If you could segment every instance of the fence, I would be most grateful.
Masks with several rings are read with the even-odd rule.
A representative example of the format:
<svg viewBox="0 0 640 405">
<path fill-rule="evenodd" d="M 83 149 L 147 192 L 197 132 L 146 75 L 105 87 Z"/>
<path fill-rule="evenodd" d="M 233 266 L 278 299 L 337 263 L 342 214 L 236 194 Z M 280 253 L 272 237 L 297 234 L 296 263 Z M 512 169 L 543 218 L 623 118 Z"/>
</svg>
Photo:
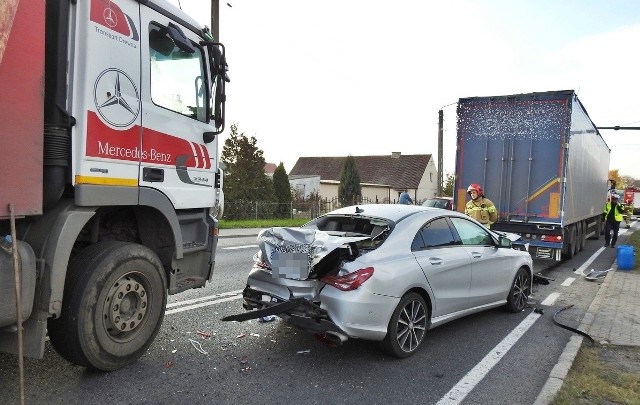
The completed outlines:
<svg viewBox="0 0 640 405">
<path fill-rule="evenodd" d="M 228 220 L 259 219 L 288 218 L 305 218 L 312 219 L 331 211 L 340 207 L 341 205 L 336 197 L 331 199 L 305 200 L 301 200 L 288 203 L 279 203 L 260 201 L 225 201 L 224 216 L 223 218 Z M 364 198 L 359 204 L 371 204 L 377 202 Z M 387 200 L 378 202 L 389 202 Z"/>
</svg>

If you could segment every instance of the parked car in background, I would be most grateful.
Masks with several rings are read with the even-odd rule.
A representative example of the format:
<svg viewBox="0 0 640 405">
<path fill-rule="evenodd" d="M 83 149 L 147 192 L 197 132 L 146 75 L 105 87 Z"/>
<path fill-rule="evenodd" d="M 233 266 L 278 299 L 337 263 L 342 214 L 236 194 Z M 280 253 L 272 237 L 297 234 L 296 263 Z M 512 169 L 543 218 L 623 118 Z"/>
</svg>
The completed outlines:
<svg viewBox="0 0 640 405">
<path fill-rule="evenodd" d="M 527 252 L 511 248 L 511 239 L 487 229 L 469 217 L 457 212 L 412 205 L 388 204 L 372 204 L 341 208 L 321 216 L 298 228 L 271 228 L 263 230 L 258 237 L 260 250 L 256 253 L 243 295 L 244 308 L 251 311 L 222 318 L 226 321 L 240 321 L 276 315 L 293 325 L 318 334 L 333 343 L 341 343 L 350 338 L 380 341 L 382 348 L 392 355 L 402 358 L 412 355 L 423 343 L 427 330 L 463 316 L 501 306 L 512 312 L 521 312 L 525 307 L 532 289 L 533 269 L 531 257 Z"/>
<path fill-rule="evenodd" d="M 422 206 L 446 209 L 450 210 L 454 210 L 453 199 L 452 197 L 433 197 L 429 198 L 422 203 Z"/>
</svg>

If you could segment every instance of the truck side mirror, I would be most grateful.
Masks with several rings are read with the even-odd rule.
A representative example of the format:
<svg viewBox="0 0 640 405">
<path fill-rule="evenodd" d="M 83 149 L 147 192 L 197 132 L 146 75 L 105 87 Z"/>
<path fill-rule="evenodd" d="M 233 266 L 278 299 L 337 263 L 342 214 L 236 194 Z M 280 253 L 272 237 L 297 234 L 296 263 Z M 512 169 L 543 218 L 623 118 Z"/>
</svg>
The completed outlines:
<svg viewBox="0 0 640 405">
<path fill-rule="evenodd" d="M 211 118 L 216 129 L 214 132 L 207 133 L 205 140 L 213 140 L 213 136 L 223 132 L 225 120 L 225 104 L 226 100 L 225 85 L 230 80 L 227 74 L 228 66 L 226 61 L 224 45 L 220 43 L 207 41 L 201 41 L 200 45 L 206 45 L 208 50 L 211 70 L 211 82 L 212 100 L 213 104 L 212 109 L 212 116 Z"/>
</svg>

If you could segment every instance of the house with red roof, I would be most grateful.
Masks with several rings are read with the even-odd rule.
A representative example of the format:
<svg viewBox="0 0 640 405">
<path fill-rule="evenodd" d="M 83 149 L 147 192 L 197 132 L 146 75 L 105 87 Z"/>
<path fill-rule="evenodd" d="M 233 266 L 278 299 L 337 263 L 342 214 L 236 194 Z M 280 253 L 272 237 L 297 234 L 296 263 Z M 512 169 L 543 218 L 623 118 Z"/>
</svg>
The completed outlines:
<svg viewBox="0 0 640 405">
<path fill-rule="evenodd" d="M 397 202 L 401 192 L 406 189 L 415 203 L 420 203 L 426 199 L 438 195 L 438 175 L 432 154 L 422 154 L 404 155 L 399 152 L 394 152 L 388 155 L 353 156 L 361 181 L 363 201 L 372 203 Z M 323 200 L 337 199 L 341 172 L 347 156 L 340 157 L 300 157 L 288 175 L 292 189 L 296 189 L 307 198 L 313 192 L 318 193 Z"/>
</svg>

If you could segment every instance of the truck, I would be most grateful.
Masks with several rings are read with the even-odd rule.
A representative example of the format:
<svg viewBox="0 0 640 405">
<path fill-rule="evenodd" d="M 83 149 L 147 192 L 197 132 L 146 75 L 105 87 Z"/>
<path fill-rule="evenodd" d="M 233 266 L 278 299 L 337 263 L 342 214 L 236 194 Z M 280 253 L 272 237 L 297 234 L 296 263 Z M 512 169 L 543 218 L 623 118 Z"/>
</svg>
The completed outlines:
<svg viewBox="0 0 640 405">
<path fill-rule="evenodd" d="M 640 215 L 640 188 L 633 186 L 628 186 L 623 190 L 624 196 L 623 200 L 625 204 L 630 204 L 633 208 L 633 215 Z"/>
<path fill-rule="evenodd" d="M 65 359 L 77 365 L 103 371 L 116 370 L 137 360 L 152 343 L 163 321 L 167 296 L 203 286 L 212 279 L 220 218 L 224 204 L 218 140 L 224 130 L 225 86 L 229 80 L 224 46 L 213 38 L 209 29 L 166 0 L 6 0 L 0 6 L 0 88 L 3 94 L 0 110 L 0 351 L 24 357 L 43 358 L 47 336 L 53 348 Z"/>
<path fill-rule="evenodd" d="M 534 259 L 558 261 L 571 258 L 585 247 L 586 239 L 599 239 L 603 225 L 601 218 L 606 200 L 610 150 L 573 90 L 563 90 L 499 96 L 460 98 L 457 107 L 457 147 L 455 169 L 455 206 L 463 213 L 468 200 L 467 187 L 473 183 L 479 183 L 484 189 L 484 194 L 495 204 L 498 215 L 497 221 L 490 225 L 491 230 L 513 233 L 522 236 L 516 243 L 520 248 L 527 248 Z"/>
</svg>

